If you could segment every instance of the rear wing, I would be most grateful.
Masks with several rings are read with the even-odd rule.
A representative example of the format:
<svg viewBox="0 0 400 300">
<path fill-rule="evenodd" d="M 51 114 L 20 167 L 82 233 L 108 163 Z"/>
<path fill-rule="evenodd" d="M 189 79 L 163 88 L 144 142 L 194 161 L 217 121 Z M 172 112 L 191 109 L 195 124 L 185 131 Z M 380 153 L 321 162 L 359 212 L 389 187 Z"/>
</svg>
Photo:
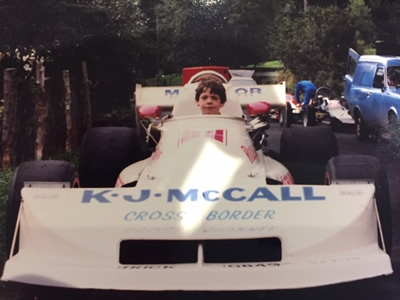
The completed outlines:
<svg viewBox="0 0 400 300">
<path fill-rule="evenodd" d="M 286 108 L 286 88 L 285 81 L 281 83 L 277 84 L 246 86 L 233 86 L 228 83 L 224 85 L 226 90 L 228 102 L 230 99 L 237 100 L 241 106 L 245 106 L 247 104 L 260 101 L 266 101 L 274 108 Z M 186 100 L 190 97 L 192 97 L 194 102 L 194 91 L 198 84 L 187 84 L 183 86 L 147 87 L 142 87 L 139 83 L 136 86 L 135 96 L 136 106 L 138 107 L 146 105 L 157 105 L 170 110 L 177 102 Z"/>
</svg>

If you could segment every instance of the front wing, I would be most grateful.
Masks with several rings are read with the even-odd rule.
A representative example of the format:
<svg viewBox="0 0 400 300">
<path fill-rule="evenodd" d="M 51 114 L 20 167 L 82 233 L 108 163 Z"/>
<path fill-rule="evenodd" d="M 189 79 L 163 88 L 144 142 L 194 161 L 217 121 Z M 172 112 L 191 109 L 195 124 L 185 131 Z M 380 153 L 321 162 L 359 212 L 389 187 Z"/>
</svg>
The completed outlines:
<svg viewBox="0 0 400 300">
<path fill-rule="evenodd" d="M 378 247 L 377 224 L 373 185 L 305 186 L 288 186 L 248 187 L 230 187 L 220 191 L 212 189 L 207 190 L 172 188 L 165 190 L 138 190 L 134 188 L 114 189 L 46 189 L 24 188 L 22 192 L 24 201 L 20 211 L 20 239 L 19 252 L 6 262 L 2 280 L 32 284 L 61 287 L 130 290 L 238 290 L 283 289 L 311 287 L 369 278 L 392 273 L 390 257 Z M 187 242 L 191 245 L 177 255 L 174 246 Z M 143 261 L 138 253 L 138 248 L 150 253 Z M 241 252 L 240 258 L 233 255 L 235 248 L 251 249 Z M 265 240 L 274 242 L 272 247 L 262 247 Z M 167 259 L 170 252 L 176 256 L 172 262 Z M 250 248 L 241 247 L 241 242 Z M 236 244 L 229 244 L 232 239 Z"/>
</svg>

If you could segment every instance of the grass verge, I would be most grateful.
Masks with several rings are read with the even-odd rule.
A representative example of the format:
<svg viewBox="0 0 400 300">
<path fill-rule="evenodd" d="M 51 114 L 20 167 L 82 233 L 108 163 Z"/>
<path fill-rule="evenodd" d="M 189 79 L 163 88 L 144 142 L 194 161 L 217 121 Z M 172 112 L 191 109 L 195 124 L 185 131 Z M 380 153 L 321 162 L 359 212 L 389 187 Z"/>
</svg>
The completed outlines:
<svg viewBox="0 0 400 300">
<path fill-rule="evenodd" d="M 0 274 L 2 274 L 3 267 L 6 257 L 6 231 L 5 227 L 6 221 L 6 205 L 8 197 L 8 191 L 10 183 L 11 182 L 14 170 L 9 169 L 5 170 L 1 170 L 0 173 Z"/>
</svg>

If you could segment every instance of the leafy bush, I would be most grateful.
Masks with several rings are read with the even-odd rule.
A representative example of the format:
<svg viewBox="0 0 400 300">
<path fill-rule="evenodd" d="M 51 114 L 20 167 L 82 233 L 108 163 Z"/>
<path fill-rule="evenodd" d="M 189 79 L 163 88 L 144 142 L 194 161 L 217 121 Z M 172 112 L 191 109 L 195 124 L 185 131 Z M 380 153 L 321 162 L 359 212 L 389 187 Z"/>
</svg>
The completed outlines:
<svg viewBox="0 0 400 300">
<path fill-rule="evenodd" d="M 13 170 L 9 169 L 8 170 L 4 170 L 0 172 L 0 272 L 6 257 L 6 250 L 5 246 L 6 238 L 5 234 L 6 208 L 6 204 L 8 196 L 8 190 L 13 174 Z"/>
</svg>

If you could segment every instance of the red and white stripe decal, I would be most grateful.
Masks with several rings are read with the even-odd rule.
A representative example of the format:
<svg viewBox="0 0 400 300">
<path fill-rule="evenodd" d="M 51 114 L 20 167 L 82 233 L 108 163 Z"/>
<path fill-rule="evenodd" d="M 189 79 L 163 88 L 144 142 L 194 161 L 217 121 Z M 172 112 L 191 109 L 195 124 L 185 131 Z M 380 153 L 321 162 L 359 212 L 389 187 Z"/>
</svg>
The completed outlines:
<svg viewBox="0 0 400 300">
<path fill-rule="evenodd" d="M 151 158 L 152 161 L 154 162 L 158 160 L 162 154 L 163 153 L 161 149 L 161 143 L 159 143 L 156 148 Z"/>
<path fill-rule="evenodd" d="M 255 147 L 252 145 L 251 145 L 247 147 L 243 145 L 242 144 L 241 148 L 244 152 L 252 164 L 256 161 L 259 161 L 259 158 L 256 151 Z"/>
<path fill-rule="evenodd" d="M 287 185 L 294 184 L 294 180 L 291 174 L 291 173 L 288 172 L 288 173 L 281 177 L 281 181 L 283 185 Z"/>
<path fill-rule="evenodd" d="M 228 145 L 228 138 L 227 140 L 228 134 L 228 130 L 226 129 L 219 129 L 215 130 L 208 130 L 204 132 L 191 130 L 193 131 L 185 130 L 187 131 L 182 131 L 181 135 L 178 141 L 178 147 L 182 144 L 190 140 L 197 138 L 201 136 L 205 136 L 213 139 L 225 145 Z"/>
</svg>

